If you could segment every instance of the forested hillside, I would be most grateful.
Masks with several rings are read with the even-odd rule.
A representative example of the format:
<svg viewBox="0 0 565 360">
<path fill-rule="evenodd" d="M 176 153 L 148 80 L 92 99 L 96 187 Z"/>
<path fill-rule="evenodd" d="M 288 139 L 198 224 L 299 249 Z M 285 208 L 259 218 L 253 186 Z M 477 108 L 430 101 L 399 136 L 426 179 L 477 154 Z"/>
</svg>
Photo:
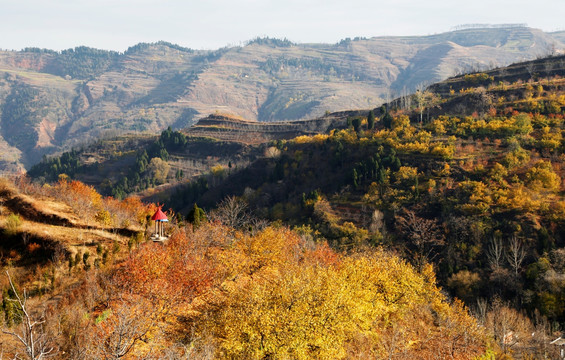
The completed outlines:
<svg viewBox="0 0 565 360">
<path fill-rule="evenodd" d="M 559 36 L 523 27 L 469 29 L 422 37 L 385 37 L 345 39 L 337 44 L 294 44 L 286 40 L 262 38 L 251 41 L 244 46 L 208 51 L 192 50 L 165 42 L 135 45 L 123 53 L 80 47 L 59 52 L 36 48 L 0 52 L 0 170 L 14 172 L 37 163 L 43 155 L 68 150 L 73 146 L 122 134 L 143 132 L 156 133 L 170 127 L 177 129 L 193 124 L 196 120 L 218 111 L 260 121 L 310 119 L 335 111 L 373 108 L 422 86 L 468 70 L 499 66 L 560 51 L 564 47 Z"/>
<path fill-rule="evenodd" d="M 486 72 L 469 74 L 451 79 L 410 96 L 400 98 L 366 116 L 349 117 L 349 128 L 311 136 L 301 136 L 292 140 L 272 142 L 270 154 L 227 177 L 224 182 L 205 188 L 189 185 L 173 194 L 167 203 L 185 212 L 192 202 L 209 209 L 227 195 L 238 196 L 233 201 L 257 216 L 295 226 L 298 231 L 313 239 L 328 241 L 333 248 L 351 250 L 366 246 L 383 246 L 400 254 L 418 269 L 433 263 L 440 284 L 453 295 L 477 310 L 503 303 L 520 311 L 540 326 L 561 329 L 565 321 L 565 293 L 563 260 L 565 253 L 564 141 L 565 75 L 565 57 L 553 57 Z M 527 352 L 524 333 L 508 349 L 516 354 Z M 504 347 L 503 337 L 497 339 Z"/>
<path fill-rule="evenodd" d="M 4 285 L 3 305 L 8 353 L 24 351 L 14 334 L 18 334 L 17 320 L 27 317 L 12 301 L 25 287 L 35 301 L 51 295 L 46 311 L 32 314 L 47 322 L 34 330 L 44 338 L 42 351 L 68 357 L 271 358 L 422 358 L 488 359 L 557 358 L 558 347 L 549 343 L 560 335 L 565 322 L 565 237 L 564 155 L 565 56 L 556 56 L 489 71 L 465 74 L 401 97 L 373 110 L 332 114 L 304 125 L 313 133 L 291 134 L 298 122 L 256 126 L 242 120 L 219 116 L 208 118 L 191 133 L 166 129 L 160 136 L 122 137 L 45 161 L 34 169 L 41 180 L 58 179 L 55 183 L 43 185 L 20 179 L 16 185 L 4 184 L 1 226 L 12 241 L 4 243 L 2 262 L 21 286 Z M 101 171 L 112 182 L 95 184 L 120 197 L 136 192 L 164 203 L 169 215 L 168 240 L 164 245 L 145 242 L 153 226 L 147 216 L 156 209 L 131 196 L 122 201 L 99 196 L 91 186 L 69 179 L 86 175 Z M 54 239 L 43 235 L 71 228 L 92 230 L 99 238 L 84 233 L 79 241 L 69 240 L 61 255 L 54 258 Z M 172 165 L 198 161 L 201 168 L 185 179 L 180 167 L 171 174 Z M 36 270 L 32 275 L 24 255 L 37 250 Z M 109 243 L 108 232 L 119 236 Z M 266 136 L 257 142 L 243 140 Z"/>
<path fill-rule="evenodd" d="M 46 158 L 27 172 L 29 176 L 40 182 L 49 182 L 56 181 L 61 173 L 94 186 L 103 194 L 122 198 L 130 194 L 145 194 L 153 192 L 155 187 L 166 188 L 182 186 L 185 182 L 204 174 L 212 173 L 211 183 L 220 182 L 231 172 L 245 167 L 253 161 L 268 154 L 271 150 L 267 144 L 272 141 L 291 139 L 297 136 L 321 134 L 333 129 L 346 127 L 348 117 L 368 113 L 365 111 L 349 111 L 329 114 L 317 119 L 288 122 L 274 122 L 264 123 L 245 120 L 218 114 L 201 119 L 198 123 L 183 131 L 174 131 L 170 127 L 158 136 L 129 135 L 100 141 L 81 149 L 67 152 L 58 157 Z M 206 181 L 199 181 L 200 186 L 208 187 Z"/>
<path fill-rule="evenodd" d="M 0 346 L 3 356 L 27 359 L 48 358 L 63 359 L 123 358 L 134 359 L 192 358 L 207 359 L 255 359 L 291 357 L 297 359 L 333 359 L 357 357 L 393 357 L 407 359 L 451 356 L 456 359 L 470 359 L 493 351 L 487 348 L 490 329 L 483 330 L 460 302 L 448 300 L 436 285 L 431 265 L 417 270 L 404 261 L 381 248 L 369 248 L 349 254 L 333 251 L 324 241 L 316 241 L 280 225 L 260 224 L 249 218 L 235 226 L 229 224 L 230 210 L 226 203 L 208 218 L 199 211 L 190 223 L 179 222 L 180 217 L 168 211 L 170 222 L 165 232 L 170 237 L 164 244 L 147 241 L 154 224 L 148 220 L 156 209 L 154 204 L 145 205 L 133 198 L 122 201 L 102 197 L 89 186 L 63 178 L 49 187 L 40 187 L 19 178 L 15 184 L 3 178 L 0 184 L 0 255 L 2 298 L 0 310 Z"/>
</svg>

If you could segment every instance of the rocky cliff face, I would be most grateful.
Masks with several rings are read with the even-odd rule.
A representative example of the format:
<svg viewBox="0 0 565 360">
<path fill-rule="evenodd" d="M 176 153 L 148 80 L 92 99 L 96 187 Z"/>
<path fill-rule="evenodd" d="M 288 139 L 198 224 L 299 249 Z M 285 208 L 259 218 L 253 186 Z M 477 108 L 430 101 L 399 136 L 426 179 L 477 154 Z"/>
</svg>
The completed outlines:
<svg viewBox="0 0 565 360">
<path fill-rule="evenodd" d="M 157 132 L 168 126 L 183 128 L 212 113 L 220 112 L 260 121 L 274 121 L 316 118 L 329 111 L 373 108 L 394 97 L 468 69 L 495 66 L 533 58 L 564 48 L 560 34 L 551 35 L 528 27 L 502 29 L 470 29 L 423 37 L 387 37 L 345 40 L 337 44 L 297 44 L 269 39 L 258 39 L 243 47 L 226 48 L 215 51 L 197 51 L 162 42 L 154 44 L 138 44 L 122 54 L 81 47 L 61 52 L 33 49 L 16 52 L 0 52 L 0 170 L 11 171 L 34 164 L 44 155 L 104 137 L 133 132 Z"/>
</svg>

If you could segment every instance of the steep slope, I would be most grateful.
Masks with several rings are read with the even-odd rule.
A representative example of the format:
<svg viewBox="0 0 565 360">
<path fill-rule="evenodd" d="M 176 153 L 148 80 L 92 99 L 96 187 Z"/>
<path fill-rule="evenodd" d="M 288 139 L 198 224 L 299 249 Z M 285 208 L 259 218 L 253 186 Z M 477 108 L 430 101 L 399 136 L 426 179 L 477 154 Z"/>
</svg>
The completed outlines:
<svg viewBox="0 0 565 360">
<path fill-rule="evenodd" d="M 293 121 L 263 123 L 217 114 L 201 119 L 196 124 L 181 132 L 168 129 L 162 132 L 160 136 L 142 135 L 128 135 L 99 141 L 81 149 L 63 153 L 61 157 L 46 159 L 29 169 L 28 175 L 41 181 L 56 181 L 61 173 L 95 187 L 104 194 L 120 197 L 133 193 L 149 195 L 154 192 L 154 187 L 158 186 L 160 199 L 166 196 L 162 193 L 166 188 L 179 186 L 203 174 L 214 173 L 218 180 L 224 178 L 227 173 L 243 168 L 256 159 L 268 155 L 272 150 L 271 144 L 301 136 L 323 134 L 333 129 L 341 129 L 347 127 L 347 119 L 358 116 L 366 115 L 366 111 L 348 111 L 328 114 L 317 119 Z"/>
<path fill-rule="evenodd" d="M 157 208 L 131 199 L 119 202 L 111 198 L 103 199 L 83 183 L 61 180 L 51 190 L 23 182 L 13 183 L 0 177 L 0 264 L 2 268 L 0 305 L 2 354 L 14 359 L 34 351 L 54 359 L 99 358 L 176 358 L 253 359 L 266 358 L 335 359 L 394 356 L 401 359 L 435 358 L 473 359 L 487 352 L 488 334 L 459 302 L 450 300 L 436 284 L 432 267 L 416 269 L 396 256 L 381 249 L 369 249 L 352 254 L 336 252 L 325 243 L 315 243 L 279 224 L 251 232 L 246 227 L 234 228 L 219 222 L 191 226 L 168 213 L 167 240 L 157 243 L 150 241 L 149 231 L 154 225 L 148 220 Z M 128 238 L 115 231 L 120 222 L 141 230 Z M 82 209 L 91 206 L 96 212 L 79 214 Z M 392 350 L 387 339 L 399 342 Z M 311 330 L 323 325 L 323 334 Z M 53 197 L 59 194 L 71 195 L 63 199 Z M 85 229 L 80 223 L 92 225 Z M 100 216 L 109 211 L 112 216 Z"/>
<path fill-rule="evenodd" d="M 522 27 L 470 29 L 423 37 L 377 37 L 369 39 L 346 39 L 337 44 L 298 44 L 272 39 L 257 39 L 242 47 L 225 48 L 214 51 L 196 51 L 164 42 L 134 45 L 123 54 L 81 47 L 60 52 L 30 48 L 19 52 L 0 52 L 0 146 L 4 150 L 0 156 L 0 165 L 4 171 L 24 166 L 28 168 L 39 160 L 41 156 L 101 138 L 134 132 L 155 133 L 169 126 L 182 128 L 215 111 L 234 114 L 250 120 L 275 121 L 314 118 L 327 112 L 356 108 L 372 108 L 421 85 L 441 80 L 463 69 L 489 67 L 536 57 L 564 46 L 559 39 L 538 30 Z"/>
<path fill-rule="evenodd" d="M 42 189 L 24 181 L 16 185 L 6 178 L 0 178 L 0 249 L 2 265 L 10 261 L 17 267 L 36 262 L 42 264 L 49 259 L 55 262 L 64 261 L 67 256 L 86 251 L 101 257 L 100 248 L 109 249 L 116 244 L 125 246 L 130 238 L 138 233 L 142 234 L 145 229 L 135 218 L 135 211 L 145 208 L 140 203 L 136 203 L 137 208 L 126 209 L 125 203 L 120 204 L 107 199 L 103 201 L 91 188 L 75 182 L 62 182 L 52 187 Z M 108 222 L 101 221 L 100 213 L 108 210 L 114 213 Z M 127 222 L 119 223 L 120 219 L 126 218 Z"/>
</svg>

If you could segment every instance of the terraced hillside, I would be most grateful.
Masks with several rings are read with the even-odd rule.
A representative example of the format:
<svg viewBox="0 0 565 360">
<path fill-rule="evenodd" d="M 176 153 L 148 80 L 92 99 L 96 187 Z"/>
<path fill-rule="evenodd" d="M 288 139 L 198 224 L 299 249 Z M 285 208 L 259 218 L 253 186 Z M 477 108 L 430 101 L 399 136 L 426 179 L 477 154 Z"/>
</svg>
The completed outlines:
<svg viewBox="0 0 565 360">
<path fill-rule="evenodd" d="M 38 162 L 43 155 L 58 152 L 79 144 L 126 133 L 139 132 L 156 133 L 168 127 L 182 128 L 216 111 L 259 121 L 279 121 L 316 118 L 326 113 L 348 109 L 370 109 L 401 94 L 407 94 L 422 83 L 427 84 L 444 79 L 461 70 L 507 64 L 561 50 L 563 46 L 558 33 L 553 36 L 538 30 L 522 27 L 470 29 L 423 37 L 385 37 L 346 39 L 337 44 L 297 44 L 277 39 L 257 39 L 241 47 L 225 48 L 214 51 L 196 51 L 164 42 L 135 45 L 122 54 L 81 47 L 60 52 L 40 49 L 28 49 L 16 52 L 0 51 L 0 170 L 13 172 Z"/>
<path fill-rule="evenodd" d="M 174 131 L 170 128 L 159 135 L 126 135 L 99 141 L 81 149 L 64 153 L 63 156 L 46 159 L 30 169 L 29 176 L 42 181 L 56 181 L 61 173 L 95 187 L 103 193 L 121 197 L 131 193 L 138 193 L 149 197 L 157 186 L 160 192 L 165 188 L 179 186 L 201 175 L 213 173 L 211 181 L 218 181 L 233 170 L 241 169 L 260 157 L 271 156 L 272 143 L 306 135 L 324 134 L 333 129 L 342 129 L 347 127 L 348 119 L 367 115 L 366 111 L 359 110 L 326 114 L 318 119 L 264 123 L 218 114 L 201 119 L 194 125 L 182 131 Z"/>
<path fill-rule="evenodd" d="M 325 133 L 332 129 L 341 128 L 345 127 L 347 118 L 355 116 L 366 115 L 368 111 L 348 111 L 346 112 L 332 113 L 316 119 L 295 121 L 263 122 L 252 121 L 220 115 L 211 115 L 205 118 L 201 119 L 187 130 L 187 135 L 194 137 L 206 137 L 218 140 L 239 142 L 247 144 L 259 144 L 268 142 L 273 140 L 290 139 L 303 135 L 311 135 Z"/>
<path fill-rule="evenodd" d="M 565 76 L 565 55 L 554 55 L 554 56 L 523 62 L 512 64 L 508 66 L 483 71 L 477 74 L 467 74 L 453 77 L 441 82 L 432 85 L 428 89 L 443 96 L 448 96 L 450 91 L 460 92 L 467 88 L 483 86 L 486 89 L 492 89 L 501 83 L 513 83 L 519 81 L 525 82 L 530 81 L 536 81 L 546 79 L 549 85 L 554 77 L 561 77 Z"/>
</svg>

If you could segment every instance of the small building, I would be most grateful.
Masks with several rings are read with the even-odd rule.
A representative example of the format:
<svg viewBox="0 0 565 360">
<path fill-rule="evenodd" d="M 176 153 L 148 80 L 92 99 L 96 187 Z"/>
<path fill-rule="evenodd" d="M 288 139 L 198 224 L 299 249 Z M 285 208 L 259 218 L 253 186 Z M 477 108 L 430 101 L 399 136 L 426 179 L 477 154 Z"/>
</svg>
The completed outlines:
<svg viewBox="0 0 565 360">
<path fill-rule="evenodd" d="M 163 213 L 160 207 L 159 207 L 157 211 L 151 218 L 155 223 L 155 232 L 151 238 L 153 241 L 160 242 L 167 240 L 169 238 L 165 235 L 164 228 L 164 223 L 169 221 L 164 211 Z"/>
</svg>

